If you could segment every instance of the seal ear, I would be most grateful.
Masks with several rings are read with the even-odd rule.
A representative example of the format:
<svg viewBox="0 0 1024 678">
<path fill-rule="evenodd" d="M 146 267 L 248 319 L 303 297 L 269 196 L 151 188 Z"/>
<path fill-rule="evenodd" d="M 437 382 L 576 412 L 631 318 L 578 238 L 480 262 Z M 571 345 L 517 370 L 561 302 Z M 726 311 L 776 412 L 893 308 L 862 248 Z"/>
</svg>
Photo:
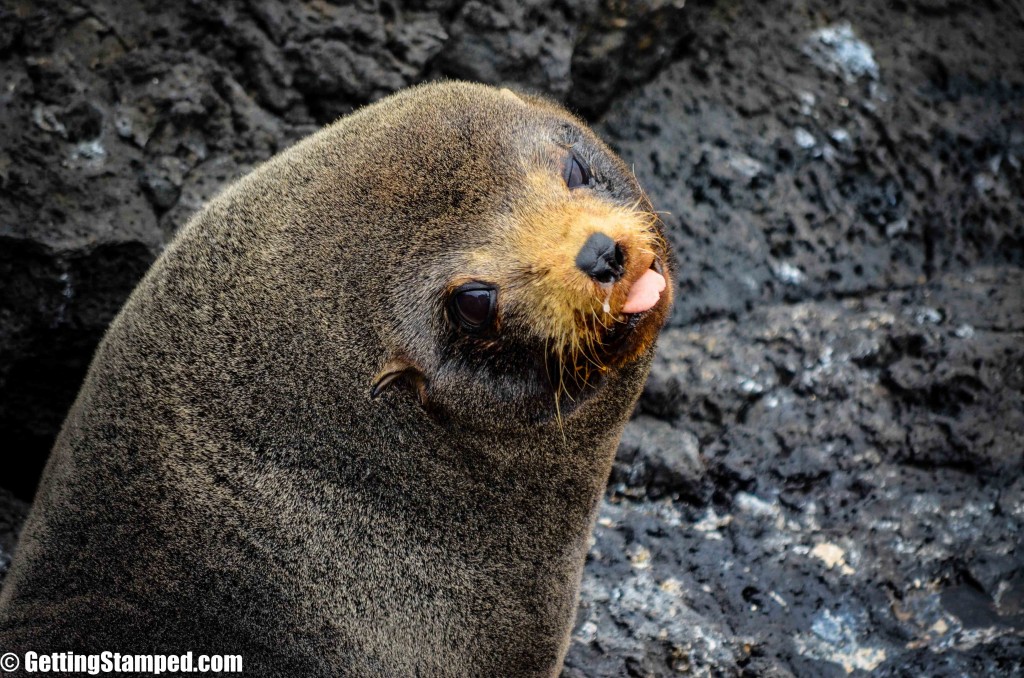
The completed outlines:
<svg viewBox="0 0 1024 678">
<path fill-rule="evenodd" d="M 521 106 L 525 106 L 525 102 L 515 92 L 508 88 L 501 88 L 499 91 L 500 94 L 506 98 L 511 99 L 515 103 Z"/>
<path fill-rule="evenodd" d="M 407 360 L 395 358 L 388 361 L 383 368 L 373 379 L 370 394 L 371 399 L 376 399 L 390 387 L 404 381 L 415 386 L 421 405 L 426 405 L 426 378 L 422 371 Z"/>
</svg>

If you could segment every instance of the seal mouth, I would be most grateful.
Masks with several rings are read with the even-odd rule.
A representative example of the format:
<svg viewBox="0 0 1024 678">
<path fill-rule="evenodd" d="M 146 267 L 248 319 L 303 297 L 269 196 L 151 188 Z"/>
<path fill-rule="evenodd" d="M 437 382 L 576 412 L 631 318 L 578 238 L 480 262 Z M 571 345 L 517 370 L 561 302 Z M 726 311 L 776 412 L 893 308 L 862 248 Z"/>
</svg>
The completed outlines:
<svg viewBox="0 0 1024 678">
<path fill-rule="evenodd" d="M 661 268 L 659 259 L 655 256 L 652 263 L 630 286 L 620 312 L 626 314 L 634 314 L 644 312 L 654 307 L 658 302 L 667 285 L 666 280 Z"/>
<path fill-rule="evenodd" d="M 669 294 L 664 294 L 668 283 L 662 258 L 655 254 L 649 267 L 632 284 L 621 309 L 621 317 L 602 333 L 600 344 L 600 351 L 605 359 L 620 364 L 627 361 L 641 351 L 647 344 L 644 338 L 636 335 L 647 333 L 656 334 L 659 326 L 653 317 L 659 315 Z"/>
<path fill-rule="evenodd" d="M 592 332 L 593 341 L 588 350 L 569 355 L 551 355 L 551 364 L 558 367 L 552 374 L 556 390 L 556 398 L 561 395 L 567 396 L 560 400 L 561 415 L 568 415 L 599 391 L 609 373 L 625 366 L 637 359 L 652 346 L 666 317 L 667 309 L 671 302 L 670 277 L 666 270 L 664 255 L 653 254 L 648 267 L 631 283 L 623 281 L 623 289 L 619 294 L 626 293 L 618 312 L 613 314 L 607 309 L 612 322 L 596 324 L 591 319 L 585 320 L 586 331 Z"/>
</svg>

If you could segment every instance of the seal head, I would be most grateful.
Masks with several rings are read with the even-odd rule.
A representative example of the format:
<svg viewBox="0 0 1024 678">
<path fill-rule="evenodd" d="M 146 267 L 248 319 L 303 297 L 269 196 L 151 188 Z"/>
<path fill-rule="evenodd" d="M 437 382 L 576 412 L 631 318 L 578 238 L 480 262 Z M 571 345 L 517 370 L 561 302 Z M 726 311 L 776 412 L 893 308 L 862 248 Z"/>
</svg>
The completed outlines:
<svg viewBox="0 0 1024 678">
<path fill-rule="evenodd" d="M 423 228 L 424 235 L 443 231 L 444 240 L 418 239 L 404 263 L 420 273 L 417 282 L 429 280 L 432 294 L 425 298 L 423 290 L 396 298 L 388 359 L 373 380 L 372 393 L 380 396 L 390 385 L 409 385 L 424 405 L 435 412 L 467 409 L 467 403 L 498 415 L 488 426 L 497 425 L 515 411 L 521 423 L 568 415 L 599 391 L 609 371 L 634 361 L 650 349 L 671 305 L 669 251 L 658 219 L 631 172 L 580 122 L 545 101 L 511 94 L 497 101 L 495 129 L 474 131 L 473 137 L 487 152 L 469 158 L 459 172 L 473 179 L 468 186 L 449 185 L 462 204 L 480 211 L 459 224 Z"/>
</svg>

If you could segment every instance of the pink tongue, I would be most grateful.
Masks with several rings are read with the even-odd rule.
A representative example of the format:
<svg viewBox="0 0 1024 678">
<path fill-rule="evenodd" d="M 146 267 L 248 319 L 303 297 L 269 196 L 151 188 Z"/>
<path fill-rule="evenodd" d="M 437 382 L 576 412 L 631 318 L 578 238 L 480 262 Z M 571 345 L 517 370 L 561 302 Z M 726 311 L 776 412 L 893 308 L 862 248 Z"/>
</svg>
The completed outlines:
<svg viewBox="0 0 1024 678">
<path fill-rule="evenodd" d="M 652 269 L 648 269 L 632 286 L 622 308 L 623 313 L 632 314 L 644 312 L 653 307 L 658 302 L 661 292 L 666 288 L 666 282 L 664 277 Z"/>
</svg>

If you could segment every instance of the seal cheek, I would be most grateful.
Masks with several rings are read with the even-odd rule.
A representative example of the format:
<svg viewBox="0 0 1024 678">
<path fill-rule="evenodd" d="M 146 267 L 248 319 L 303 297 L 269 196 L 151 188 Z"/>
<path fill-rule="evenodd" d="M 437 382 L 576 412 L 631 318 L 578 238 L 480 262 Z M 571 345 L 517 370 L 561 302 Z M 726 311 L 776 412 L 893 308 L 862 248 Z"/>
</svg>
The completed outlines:
<svg viewBox="0 0 1024 678">
<path fill-rule="evenodd" d="M 423 372 L 409 361 L 401 358 L 393 358 L 387 362 L 383 368 L 374 378 L 371 385 L 370 398 L 375 400 L 390 388 L 403 384 L 412 386 L 417 394 L 420 404 L 424 406 L 427 404 L 427 379 Z"/>
</svg>

